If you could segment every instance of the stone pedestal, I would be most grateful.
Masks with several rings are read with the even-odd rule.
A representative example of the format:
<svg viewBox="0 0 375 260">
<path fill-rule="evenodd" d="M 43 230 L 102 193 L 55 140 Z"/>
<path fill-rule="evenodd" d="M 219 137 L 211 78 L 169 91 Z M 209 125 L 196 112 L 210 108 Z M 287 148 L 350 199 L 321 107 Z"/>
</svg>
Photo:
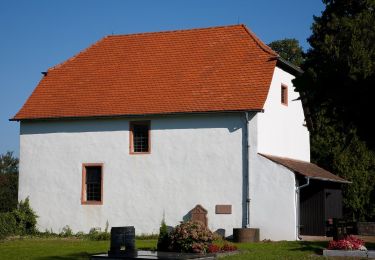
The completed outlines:
<svg viewBox="0 0 375 260">
<path fill-rule="evenodd" d="M 125 227 L 113 227 L 112 226 L 111 231 L 110 250 L 108 251 L 108 255 L 112 257 L 119 257 L 123 256 L 136 255 L 135 240 L 135 228 L 132 226 L 127 226 Z"/>
<path fill-rule="evenodd" d="M 191 221 L 197 222 L 201 222 L 203 225 L 207 227 L 208 223 L 207 217 L 207 213 L 208 213 L 206 209 L 204 209 L 201 205 L 197 205 L 196 207 L 191 210 Z"/>
</svg>

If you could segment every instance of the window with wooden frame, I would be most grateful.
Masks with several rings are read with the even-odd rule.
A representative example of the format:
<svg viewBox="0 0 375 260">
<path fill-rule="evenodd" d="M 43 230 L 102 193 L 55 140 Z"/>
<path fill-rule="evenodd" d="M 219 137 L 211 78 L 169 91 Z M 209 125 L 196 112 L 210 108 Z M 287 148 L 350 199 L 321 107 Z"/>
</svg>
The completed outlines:
<svg viewBox="0 0 375 260">
<path fill-rule="evenodd" d="M 150 121 L 131 121 L 129 127 L 130 131 L 130 154 L 146 154 L 150 153 Z"/>
<path fill-rule="evenodd" d="M 288 105 L 288 87 L 285 85 L 281 85 L 281 103 L 284 105 Z"/>
<path fill-rule="evenodd" d="M 94 163 L 88 163 L 82 165 L 82 186 L 81 203 L 91 205 L 99 205 L 103 204 L 103 165 Z"/>
</svg>

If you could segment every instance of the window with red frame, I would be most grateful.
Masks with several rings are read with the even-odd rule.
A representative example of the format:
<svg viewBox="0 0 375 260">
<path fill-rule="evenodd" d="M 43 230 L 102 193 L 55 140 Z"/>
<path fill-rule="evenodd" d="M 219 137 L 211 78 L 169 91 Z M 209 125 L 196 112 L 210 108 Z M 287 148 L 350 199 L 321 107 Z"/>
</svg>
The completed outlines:
<svg viewBox="0 0 375 260">
<path fill-rule="evenodd" d="M 130 152 L 131 154 L 135 154 L 150 153 L 150 121 L 133 121 L 131 122 L 130 123 Z"/>
<path fill-rule="evenodd" d="M 281 87 L 281 103 L 285 105 L 288 105 L 288 90 L 287 86 L 283 85 Z"/>
<path fill-rule="evenodd" d="M 103 180 L 102 165 L 100 164 L 84 164 L 83 167 L 82 200 L 82 204 L 102 204 L 103 190 Z"/>
</svg>

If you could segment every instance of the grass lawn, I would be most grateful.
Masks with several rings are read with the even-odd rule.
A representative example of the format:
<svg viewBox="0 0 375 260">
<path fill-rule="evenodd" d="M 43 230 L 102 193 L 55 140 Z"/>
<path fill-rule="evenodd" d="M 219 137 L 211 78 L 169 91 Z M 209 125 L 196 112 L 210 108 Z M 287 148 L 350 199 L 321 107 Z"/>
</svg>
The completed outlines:
<svg viewBox="0 0 375 260">
<path fill-rule="evenodd" d="M 93 241 L 77 239 L 67 239 L 57 238 L 51 239 L 26 238 L 20 239 L 8 240 L 0 242 L 0 259 L 87 259 L 93 254 L 106 252 L 109 248 L 109 241 Z M 241 251 L 241 254 L 225 257 L 225 259 L 303 259 L 307 258 L 314 259 L 328 243 L 322 242 L 290 241 L 292 242 L 265 242 L 249 244 L 236 244 Z M 152 249 L 156 247 L 157 240 L 137 240 L 136 245 L 138 249 Z M 366 243 L 369 248 L 375 248 L 375 243 Z"/>
<path fill-rule="evenodd" d="M 237 246 L 242 252 L 239 254 L 227 257 L 224 259 L 291 259 L 304 259 L 308 258 L 312 259 L 322 257 L 316 256 L 322 253 L 323 248 L 327 246 L 327 242 L 286 241 L 280 242 L 269 242 L 251 243 L 247 243 L 237 244 Z"/>
<path fill-rule="evenodd" d="M 0 241 L 0 259 L 41 259 L 39 260 L 48 259 L 88 259 L 90 255 L 94 254 L 107 252 L 109 248 L 109 241 L 94 241 L 78 239 L 72 239 L 54 238 L 48 239 L 28 238 L 11 240 Z M 144 248 L 151 249 L 156 247 L 157 240 L 136 240 L 136 247 L 140 249 Z"/>
</svg>

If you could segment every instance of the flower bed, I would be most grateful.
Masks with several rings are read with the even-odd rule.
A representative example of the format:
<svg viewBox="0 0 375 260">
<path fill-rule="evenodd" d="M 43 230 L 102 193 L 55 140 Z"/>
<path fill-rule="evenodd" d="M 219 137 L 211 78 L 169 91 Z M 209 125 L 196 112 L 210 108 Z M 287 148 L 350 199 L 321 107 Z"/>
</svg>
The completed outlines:
<svg viewBox="0 0 375 260">
<path fill-rule="evenodd" d="M 366 250 L 365 246 L 364 245 L 364 241 L 360 239 L 350 235 L 351 236 L 348 236 L 343 239 L 336 241 L 333 240 L 329 242 L 328 247 L 329 250 Z"/>
<path fill-rule="evenodd" d="M 328 245 L 328 249 L 324 250 L 323 251 L 323 255 L 327 257 L 358 257 L 365 258 L 369 257 L 371 258 L 373 251 L 367 251 L 363 240 L 360 239 L 353 236 L 346 236 L 345 238 L 340 240 L 334 241 L 330 241 Z"/>
<path fill-rule="evenodd" d="M 237 250 L 237 247 L 233 244 L 227 243 L 223 243 L 225 244 L 221 246 L 214 244 L 210 244 L 207 249 L 208 253 L 219 253 L 228 252 L 232 252 Z"/>
</svg>

